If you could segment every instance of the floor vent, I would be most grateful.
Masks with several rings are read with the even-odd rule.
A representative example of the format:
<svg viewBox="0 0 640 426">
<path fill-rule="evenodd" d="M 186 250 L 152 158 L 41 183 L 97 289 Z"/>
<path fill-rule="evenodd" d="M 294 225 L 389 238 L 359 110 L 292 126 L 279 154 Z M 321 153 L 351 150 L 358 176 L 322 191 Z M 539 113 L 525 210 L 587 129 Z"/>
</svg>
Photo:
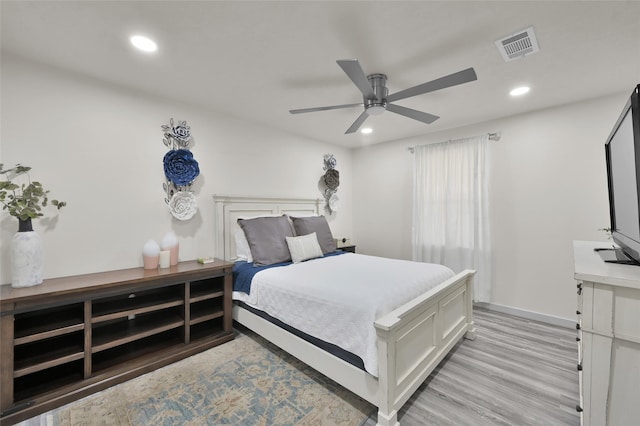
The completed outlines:
<svg viewBox="0 0 640 426">
<path fill-rule="evenodd" d="M 525 56 L 539 51 L 538 43 L 532 26 L 497 41 L 495 43 L 503 58 L 507 62 L 524 57 Z"/>
</svg>

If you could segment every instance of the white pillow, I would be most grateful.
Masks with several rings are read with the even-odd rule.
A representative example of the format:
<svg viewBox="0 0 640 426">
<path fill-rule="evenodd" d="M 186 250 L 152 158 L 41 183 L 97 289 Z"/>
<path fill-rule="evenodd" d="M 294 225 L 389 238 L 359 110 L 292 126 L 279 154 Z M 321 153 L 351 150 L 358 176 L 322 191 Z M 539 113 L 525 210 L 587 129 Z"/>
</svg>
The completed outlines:
<svg viewBox="0 0 640 426">
<path fill-rule="evenodd" d="M 316 233 L 318 242 L 324 254 L 336 251 L 336 244 L 325 216 L 319 216 L 295 217 L 290 217 L 295 231 L 296 235 L 307 235 L 314 232 Z"/>
<path fill-rule="evenodd" d="M 236 261 L 245 261 L 249 263 L 253 263 L 252 253 L 251 255 L 250 247 L 245 234 L 243 230 L 238 227 L 235 231 L 235 235 Z"/>
<path fill-rule="evenodd" d="M 324 255 L 318 242 L 316 233 L 314 231 L 313 233 L 296 237 L 286 237 L 286 240 L 291 256 L 293 262 L 298 263 L 310 259 L 321 257 Z"/>
</svg>

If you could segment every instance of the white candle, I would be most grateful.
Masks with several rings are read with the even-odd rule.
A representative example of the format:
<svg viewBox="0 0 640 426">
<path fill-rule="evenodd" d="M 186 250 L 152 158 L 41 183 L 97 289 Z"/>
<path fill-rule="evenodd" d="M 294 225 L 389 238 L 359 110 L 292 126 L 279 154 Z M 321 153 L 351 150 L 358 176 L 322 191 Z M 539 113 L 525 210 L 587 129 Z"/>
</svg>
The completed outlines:
<svg viewBox="0 0 640 426">
<path fill-rule="evenodd" d="M 178 256 L 179 246 L 177 238 L 174 232 L 171 231 L 165 234 L 161 242 L 161 250 L 170 250 L 170 265 L 172 266 L 178 264 Z"/>
<path fill-rule="evenodd" d="M 159 256 L 159 264 L 160 268 L 169 268 L 170 266 L 170 251 L 168 250 L 161 250 Z"/>
</svg>

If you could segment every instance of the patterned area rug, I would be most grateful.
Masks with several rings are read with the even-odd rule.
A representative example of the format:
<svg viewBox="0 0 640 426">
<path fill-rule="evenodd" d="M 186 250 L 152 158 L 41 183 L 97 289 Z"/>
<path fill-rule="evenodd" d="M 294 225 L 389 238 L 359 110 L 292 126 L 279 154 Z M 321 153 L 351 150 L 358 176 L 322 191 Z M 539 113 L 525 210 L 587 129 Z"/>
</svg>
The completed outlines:
<svg viewBox="0 0 640 426">
<path fill-rule="evenodd" d="M 255 425 L 361 425 L 374 410 L 373 406 L 253 333 L 243 330 L 234 340 L 65 406 L 51 412 L 53 424 L 63 426 L 92 425 L 216 425 L 220 424 Z"/>
</svg>

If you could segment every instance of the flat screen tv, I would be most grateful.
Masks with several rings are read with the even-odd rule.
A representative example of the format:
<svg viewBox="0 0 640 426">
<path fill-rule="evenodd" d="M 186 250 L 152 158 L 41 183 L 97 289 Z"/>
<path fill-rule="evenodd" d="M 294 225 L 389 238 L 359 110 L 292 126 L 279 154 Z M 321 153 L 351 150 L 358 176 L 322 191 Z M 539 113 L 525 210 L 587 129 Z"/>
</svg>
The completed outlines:
<svg viewBox="0 0 640 426">
<path fill-rule="evenodd" d="M 609 252 L 600 252 L 605 260 L 619 263 L 640 264 L 640 84 L 635 87 L 605 144 L 611 227 L 611 234 L 614 241 L 620 248 Z"/>
</svg>

